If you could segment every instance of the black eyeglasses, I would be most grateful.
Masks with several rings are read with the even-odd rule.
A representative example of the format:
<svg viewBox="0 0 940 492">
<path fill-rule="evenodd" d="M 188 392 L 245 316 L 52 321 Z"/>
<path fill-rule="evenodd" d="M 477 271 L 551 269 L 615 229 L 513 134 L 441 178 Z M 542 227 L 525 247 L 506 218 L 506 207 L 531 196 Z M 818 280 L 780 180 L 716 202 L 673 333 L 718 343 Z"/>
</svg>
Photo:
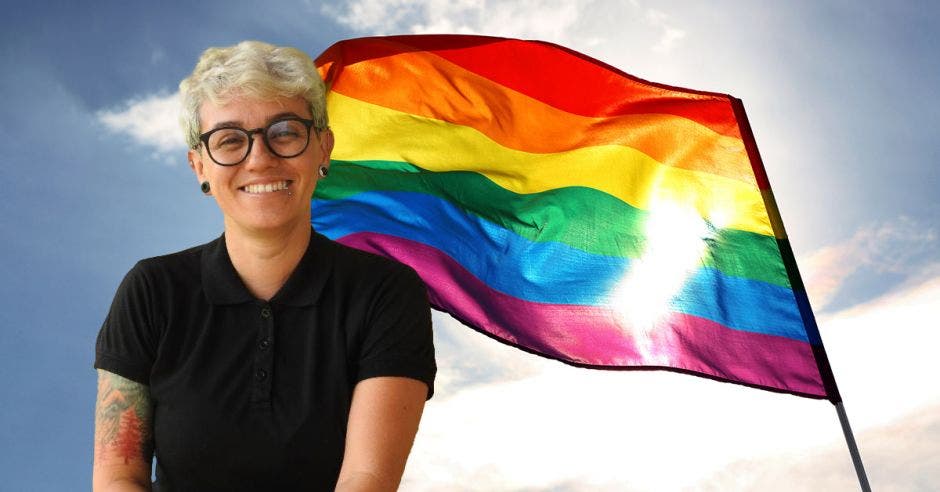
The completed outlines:
<svg viewBox="0 0 940 492">
<path fill-rule="evenodd" d="M 296 157 L 305 151 L 309 143 L 310 131 L 315 121 L 296 117 L 275 120 L 266 127 L 249 130 L 237 127 L 227 127 L 217 128 L 204 133 L 199 136 L 200 141 L 204 144 L 211 159 L 218 164 L 224 166 L 234 166 L 244 161 L 250 153 L 254 142 L 253 134 L 261 134 L 263 141 L 270 152 L 276 156 L 283 158 Z M 314 129 L 319 135 L 319 129 Z"/>
</svg>

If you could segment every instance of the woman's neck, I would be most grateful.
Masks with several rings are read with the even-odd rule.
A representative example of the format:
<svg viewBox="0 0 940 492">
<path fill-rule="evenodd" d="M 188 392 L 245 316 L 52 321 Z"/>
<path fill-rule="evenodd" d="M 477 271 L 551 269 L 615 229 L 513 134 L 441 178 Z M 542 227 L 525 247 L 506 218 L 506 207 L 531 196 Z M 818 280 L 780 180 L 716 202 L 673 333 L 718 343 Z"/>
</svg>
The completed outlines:
<svg viewBox="0 0 940 492">
<path fill-rule="evenodd" d="M 308 222 L 304 224 L 297 224 L 281 232 L 275 233 L 251 233 L 236 227 L 226 227 L 225 235 L 227 251 L 234 268 L 251 294 L 262 300 L 269 300 L 280 290 L 300 261 L 307 249 L 311 235 L 311 228 Z"/>
</svg>

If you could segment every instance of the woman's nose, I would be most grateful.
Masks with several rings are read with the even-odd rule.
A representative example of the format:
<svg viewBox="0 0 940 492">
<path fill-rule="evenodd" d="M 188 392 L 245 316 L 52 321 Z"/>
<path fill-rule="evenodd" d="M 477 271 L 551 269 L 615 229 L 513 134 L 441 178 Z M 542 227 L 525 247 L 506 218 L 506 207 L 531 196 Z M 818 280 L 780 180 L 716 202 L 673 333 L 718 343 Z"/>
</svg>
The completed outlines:
<svg viewBox="0 0 940 492">
<path fill-rule="evenodd" d="M 275 164 L 279 158 L 271 150 L 268 146 L 266 141 L 261 133 L 255 133 L 250 136 L 253 140 L 251 147 L 244 163 L 247 166 L 259 166 L 257 165 L 269 166 Z"/>
</svg>

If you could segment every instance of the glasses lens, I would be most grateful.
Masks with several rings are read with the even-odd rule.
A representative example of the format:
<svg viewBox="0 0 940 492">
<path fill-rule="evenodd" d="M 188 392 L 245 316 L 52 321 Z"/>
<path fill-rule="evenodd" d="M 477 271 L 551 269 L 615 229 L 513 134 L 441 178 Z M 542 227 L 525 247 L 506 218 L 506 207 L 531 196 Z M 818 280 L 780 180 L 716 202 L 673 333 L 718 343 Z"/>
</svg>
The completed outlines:
<svg viewBox="0 0 940 492">
<path fill-rule="evenodd" d="M 211 157 L 220 164 L 227 165 L 238 163 L 244 159 L 248 152 L 249 140 L 249 136 L 244 130 L 238 129 L 221 129 L 213 132 L 209 137 L 208 142 L 208 149 Z"/>
<path fill-rule="evenodd" d="M 273 152 L 281 157 L 293 157 L 303 152 L 308 144 L 309 138 L 309 131 L 306 125 L 300 121 L 294 120 L 284 120 L 272 123 L 267 130 L 267 140 Z"/>
</svg>

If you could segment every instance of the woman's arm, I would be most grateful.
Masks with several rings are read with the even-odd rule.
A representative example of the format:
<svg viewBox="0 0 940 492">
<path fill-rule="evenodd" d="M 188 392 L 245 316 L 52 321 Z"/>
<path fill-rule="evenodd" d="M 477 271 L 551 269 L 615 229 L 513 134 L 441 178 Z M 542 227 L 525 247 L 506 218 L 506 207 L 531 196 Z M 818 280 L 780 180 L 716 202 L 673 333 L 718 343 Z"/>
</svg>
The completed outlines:
<svg viewBox="0 0 940 492">
<path fill-rule="evenodd" d="M 149 387 L 104 370 L 99 369 L 97 401 L 96 406 L 93 478 L 93 488 L 94 492 L 151 491 L 151 467 L 153 447 L 152 428 L 152 404 Z"/>
<path fill-rule="evenodd" d="M 427 384 L 414 379 L 401 377 L 375 377 L 360 381 L 354 389 L 348 422 L 345 452 L 336 492 L 380 492 L 397 490 L 415 437 L 428 393 Z"/>
</svg>

